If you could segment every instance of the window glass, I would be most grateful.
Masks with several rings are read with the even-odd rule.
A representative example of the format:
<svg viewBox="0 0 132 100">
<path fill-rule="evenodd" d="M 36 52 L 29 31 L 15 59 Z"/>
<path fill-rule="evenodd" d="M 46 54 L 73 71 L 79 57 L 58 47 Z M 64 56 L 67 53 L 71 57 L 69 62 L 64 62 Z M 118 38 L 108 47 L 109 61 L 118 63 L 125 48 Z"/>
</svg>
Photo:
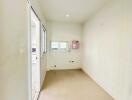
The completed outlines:
<svg viewBox="0 0 132 100">
<path fill-rule="evenodd" d="M 51 49 L 54 50 L 64 50 L 62 51 L 67 50 L 68 50 L 68 42 L 51 42 Z"/>
<path fill-rule="evenodd" d="M 51 48 L 54 49 L 59 49 L 59 42 L 52 42 L 51 44 Z"/>
<path fill-rule="evenodd" d="M 45 34 L 44 39 L 45 37 L 44 46 L 45 44 L 44 50 L 46 54 L 47 50 L 47 32 L 45 30 Z"/>
<path fill-rule="evenodd" d="M 60 49 L 67 49 L 67 42 L 60 42 Z"/>
</svg>

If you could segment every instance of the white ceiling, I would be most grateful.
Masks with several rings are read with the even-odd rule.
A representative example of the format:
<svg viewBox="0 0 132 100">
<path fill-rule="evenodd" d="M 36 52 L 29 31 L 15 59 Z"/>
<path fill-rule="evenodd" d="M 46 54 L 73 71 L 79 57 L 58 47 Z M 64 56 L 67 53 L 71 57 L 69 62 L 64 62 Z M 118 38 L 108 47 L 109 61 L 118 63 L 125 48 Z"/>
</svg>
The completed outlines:
<svg viewBox="0 0 132 100">
<path fill-rule="evenodd" d="M 93 14 L 99 9 L 108 1 L 111 1 L 109 0 L 39 0 L 41 8 L 42 8 L 43 13 L 45 16 L 47 20 L 58 21 L 69 21 L 77 23 L 81 23 L 85 22 L 88 18 L 89 17 Z M 66 17 L 66 13 L 67 14 L 71 15 L 68 17 Z"/>
</svg>

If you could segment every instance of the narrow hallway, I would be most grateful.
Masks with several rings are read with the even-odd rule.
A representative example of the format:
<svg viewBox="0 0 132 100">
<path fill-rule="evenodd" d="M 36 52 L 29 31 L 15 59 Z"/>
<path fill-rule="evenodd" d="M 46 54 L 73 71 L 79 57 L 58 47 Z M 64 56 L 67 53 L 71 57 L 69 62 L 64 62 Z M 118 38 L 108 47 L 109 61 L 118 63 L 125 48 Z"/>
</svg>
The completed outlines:
<svg viewBox="0 0 132 100">
<path fill-rule="evenodd" d="M 132 100 L 132 29 L 132 0 L 0 0 L 0 53 L 1 51 L 0 60 L 0 100 Z"/>
<path fill-rule="evenodd" d="M 39 100 L 115 100 L 110 96 L 100 87 L 89 77 L 82 71 L 80 70 L 55 70 L 53 71 L 48 71 L 46 77 L 44 86 L 42 91 L 41 92 Z"/>
</svg>

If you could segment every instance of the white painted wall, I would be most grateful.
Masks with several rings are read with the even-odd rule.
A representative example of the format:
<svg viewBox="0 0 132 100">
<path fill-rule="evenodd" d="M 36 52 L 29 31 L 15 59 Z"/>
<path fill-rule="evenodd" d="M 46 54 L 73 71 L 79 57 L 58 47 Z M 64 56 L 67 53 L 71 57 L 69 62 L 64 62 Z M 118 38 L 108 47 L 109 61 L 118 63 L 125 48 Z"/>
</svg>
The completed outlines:
<svg viewBox="0 0 132 100">
<path fill-rule="evenodd" d="M 79 40 L 81 45 L 81 39 L 82 29 L 81 25 L 77 24 L 69 23 L 57 22 L 53 22 L 49 21 L 47 24 L 48 40 L 48 57 L 47 59 L 48 63 L 47 61 L 48 70 L 51 69 L 76 69 L 81 67 L 81 46 L 80 49 L 76 50 L 71 50 L 71 52 L 52 52 L 50 48 L 50 42 L 53 41 L 66 41 L 71 42 L 73 40 Z M 76 62 L 72 63 L 69 63 L 70 60 L 74 60 Z M 53 66 L 56 65 L 56 68 L 51 66 Z"/>
<path fill-rule="evenodd" d="M 0 100 L 28 100 L 28 47 L 27 49 L 28 45 L 28 18 L 27 5 L 27 1 L 25 0 L 11 0 L 13 1 L 7 0 L 0 0 L 0 53 L 0 82 Z M 38 3 L 32 3 L 35 9 L 39 15 L 40 17 L 41 15 L 41 20 L 45 23 L 44 19 L 42 15 L 39 14 L 42 13 L 38 10 L 37 10 L 39 6 L 34 6 Z M 43 72 L 41 72 L 41 85 L 44 76 Z M 46 63 L 42 63 L 43 68 L 44 67 Z"/>
<path fill-rule="evenodd" d="M 114 0 L 107 4 L 93 16 L 88 20 L 84 26 L 83 43 L 83 70 L 87 73 L 101 86 L 110 94 L 116 99 L 114 100 L 132 100 L 132 77 L 131 79 L 132 73 L 132 23 L 132 8 L 131 3 L 132 5 L 132 0 Z"/>
<path fill-rule="evenodd" d="M 11 0 L 0 0 L 0 100 L 28 100 L 28 77 L 27 72 L 28 68 L 27 61 L 27 20 L 27 7 L 26 9 L 27 4 L 26 0 L 15 0 L 9 1 Z"/>
<path fill-rule="evenodd" d="M 2 92 L 4 90 L 3 87 L 3 83 L 1 81 L 0 86 L 0 94 L 3 95 Z M 0 79 L 2 80 L 3 75 L 2 68 L 0 68 Z M 2 8 L 2 0 L 0 2 L 0 9 L 3 9 Z M 2 38 L 0 34 L 0 45 L 1 45 L 2 42 Z M 1 55 L 0 58 L 0 67 L 2 64 L 1 59 L 2 61 Z M 2 33 L 2 29 L 0 29 L 0 33 L 1 35 Z M 0 17 L 0 22 L 2 22 L 2 18 Z M 2 23 L 0 23 L 0 27 L 2 28 Z M 1 46 L 0 47 L 0 52 L 2 52 L 1 47 Z M 3 98 L 1 95 L 0 98 L 2 100 Z M 2 13 L 0 13 L 0 15 L 1 17 Z M 1 12 L 1 10 L 0 11 Z"/>
</svg>

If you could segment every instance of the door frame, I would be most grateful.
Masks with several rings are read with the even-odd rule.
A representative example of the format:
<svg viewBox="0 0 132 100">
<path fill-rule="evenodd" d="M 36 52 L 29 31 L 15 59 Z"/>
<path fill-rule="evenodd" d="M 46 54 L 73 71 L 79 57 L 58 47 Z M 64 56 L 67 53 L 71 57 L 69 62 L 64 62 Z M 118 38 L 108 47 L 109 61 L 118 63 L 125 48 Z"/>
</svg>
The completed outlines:
<svg viewBox="0 0 132 100">
<path fill-rule="evenodd" d="M 35 84 L 35 88 L 36 86 L 35 90 L 31 90 L 34 91 L 35 94 L 34 95 L 36 99 L 34 100 L 37 100 L 39 95 L 39 93 L 41 89 L 41 75 L 40 77 L 41 73 L 41 22 L 38 16 L 32 6 L 31 5 L 30 13 L 31 11 L 31 15 L 32 13 L 38 23 L 37 25 L 39 25 L 36 27 L 40 28 L 37 30 L 39 31 L 34 34 L 34 35 L 38 36 L 35 38 L 36 44 L 37 42 L 36 47 L 36 55 L 37 59 L 36 62 L 36 66 L 33 66 L 33 62 L 30 64 L 32 64 L 31 69 L 32 67 L 32 72 L 34 70 L 33 67 L 37 68 L 36 71 L 37 71 L 36 74 L 37 72 L 36 76 L 37 77 L 33 77 L 34 73 L 33 72 L 31 73 L 32 75 L 32 81 L 34 78 L 37 80 L 34 80 L 38 83 L 36 84 Z M 32 41 L 33 43 L 32 35 L 33 37 L 32 31 L 31 34 L 31 47 L 32 45 L 33 47 Z M 30 16 L 31 18 L 32 20 L 32 15 Z M 33 53 L 31 50 L 31 55 Z M 32 87 L 34 84 L 34 83 L 32 83 Z M 32 25 L 31 28 L 32 30 Z M 31 58 L 32 60 L 32 55 Z M 31 48 L 32 51 L 32 47 Z"/>
<path fill-rule="evenodd" d="M 32 100 L 32 48 L 31 50 L 32 46 L 32 41 L 31 37 L 32 39 L 31 35 L 32 37 L 31 32 L 31 10 L 32 10 L 38 19 L 40 23 L 39 26 L 40 27 L 39 32 L 39 42 L 42 42 L 40 41 L 41 37 L 40 38 L 41 34 L 41 21 L 37 14 L 32 6 L 30 1 L 28 0 L 27 1 L 27 18 L 28 16 L 27 21 L 27 25 L 28 29 L 27 27 L 28 33 L 28 37 L 27 35 L 28 39 L 27 37 L 28 42 L 27 40 L 28 44 L 27 46 L 29 46 L 27 48 L 29 49 L 27 50 L 28 52 L 27 56 L 28 54 L 28 73 L 27 71 L 28 75 L 28 100 Z M 41 66 L 41 58 L 39 55 L 39 61 L 40 59 L 39 63 L 40 61 L 40 68 Z M 41 45 L 41 43 L 39 43 L 39 48 Z M 38 50 L 40 50 L 39 53 L 41 53 L 41 49 Z M 39 98 L 39 95 L 38 96 Z"/>
</svg>

